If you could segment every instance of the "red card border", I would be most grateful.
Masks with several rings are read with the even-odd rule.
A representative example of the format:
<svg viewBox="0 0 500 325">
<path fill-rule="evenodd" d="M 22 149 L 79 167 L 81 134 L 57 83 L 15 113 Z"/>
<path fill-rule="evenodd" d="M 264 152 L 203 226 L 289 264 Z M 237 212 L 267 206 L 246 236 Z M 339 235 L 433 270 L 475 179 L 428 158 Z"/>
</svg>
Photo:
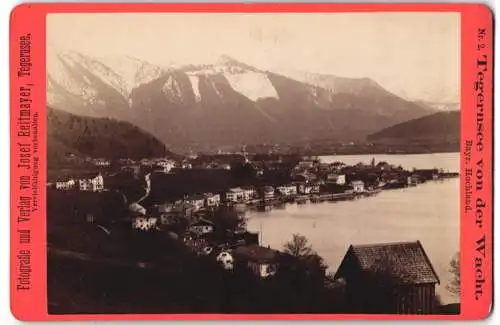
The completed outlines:
<svg viewBox="0 0 500 325">
<path fill-rule="evenodd" d="M 20 4 L 13 9 L 10 20 L 11 148 L 11 261 L 11 310 L 15 317 L 21 320 L 53 321 L 58 320 L 335 320 L 382 319 L 386 320 L 423 319 L 480 319 L 488 316 L 492 307 L 492 211 L 490 203 L 484 210 L 485 217 L 482 232 L 487 233 L 487 258 L 484 270 L 487 280 L 483 297 L 479 302 L 474 299 L 474 268 L 468 263 L 462 263 L 461 315 L 377 315 L 331 314 L 146 314 L 48 315 L 47 310 L 46 255 L 46 243 L 45 206 L 46 161 L 40 161 L 40 211 L 32 216 L 31 227 L 33 233 L 32 242 L 32 290 L 23 292 L 16 291 L 15 280 L 17 272 L 16 261 L 19 244 L 16 240 L 17 222 L 16 206 L 19 194 L 18 181 L 19 172 L 16 168 L 16 122 L 12 115 L 18 108 L 20 81 L 17 77 L 19 36 L 30 32 L 32 36 L 32 74 L 34 111 L 44 118 L 46 109 L 45 64 L 46 15 L 52 13 L 120 13 L 143 12 L 238 13 L 319 13 L 366 12 L 456 12 L 461 14 L 461 138 L 475 138 L 475 125 L 471 122 L 475 120 L 473 89 L 476 71 L 475 60 L 476 32 L 479 27 L 488 29 L 487 52 L 492 67 L 492 13 L 487 6 L 479 4 L 265 4 L 107 4 L 100 3 L 48 4 Z M 486 200 L 492 203 L 492 87 L 485 87 L 485 121 L 484 130 L 486 147 L 483 153 L 484 160 Z M 473 261 L 475 239 L 481 234 L 474 224 L 474 220 L 463 212 L 465 205 L 461 202 L 461 261 Z M 39 125 L 40 143 L 39 151 L 43 157 L 46 150 L 45 136 L 46 132 L 45 119 L 41 117 Z M 492 85 L 492 68 L 485 73 L 485 85 Z M 464 165 L 461 161 L 461 183 L 464 181 Z M 461 185 L 461 199 L 465 194 Z"/>
</svg>

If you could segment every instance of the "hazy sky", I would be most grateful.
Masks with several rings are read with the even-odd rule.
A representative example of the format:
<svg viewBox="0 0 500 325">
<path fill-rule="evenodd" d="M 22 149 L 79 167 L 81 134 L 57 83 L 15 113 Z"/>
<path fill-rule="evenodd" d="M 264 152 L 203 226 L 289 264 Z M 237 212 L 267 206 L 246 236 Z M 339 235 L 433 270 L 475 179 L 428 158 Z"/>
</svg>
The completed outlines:
<svg viewBox="0 0 500 325">
<path fill-rule="evenodd" d="M 346 13 L 312 14 L 208 14 L 204 13 L 188 14 L 177 13 L 161 14 L 134 14 L 125 13 L 121 14 L 49 14 L 47 20 L 47 32 L 48 44 L 54 48 L 80 51 L 94 56 L 129 55 L 162 65 L 213 62 L 222 53 L 261 69 L 274 70 L 298 70 L 350 77 L 370 77 L 397 94 L 406 98 L 436 101 L 458 101 L 460 84 L 460 15 L 455 13 Z"/>
</svg>

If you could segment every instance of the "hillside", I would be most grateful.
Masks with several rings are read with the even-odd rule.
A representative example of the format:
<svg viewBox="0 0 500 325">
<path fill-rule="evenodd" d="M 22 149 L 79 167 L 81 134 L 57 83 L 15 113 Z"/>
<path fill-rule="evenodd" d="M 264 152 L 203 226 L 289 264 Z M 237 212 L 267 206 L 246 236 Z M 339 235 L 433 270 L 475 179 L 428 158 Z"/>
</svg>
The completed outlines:
<svg viewBox="0 0 500 325">
<path fill-rule="evenodd" d="M 51 107 L 47 107 L 47 149 L 48 153 L 47 157 L 49 161 L 56 161 L 71 154 L 82 156 L 98 157 L 111 159 L 125 157 L 136 158 L 158 156 L 164 156 L 166 153 L 165 147 L 159 140 L 137 127 L 126 122 L 122 122 L 109 118 L 97 118 L 78 116 Z"/>
<path fill-rule="evenodd" d="M 454 102 L 433 102 L 425 101 L 417 100 L 419 101 L 414 101 L 414 103 L 422 107 L 425 107 L 434 109 L 438 111 L 450 111 L 448 112 L 460 110 L 460 103 Z"/>
<path fill-rule="evenodd" d="M 367 137 L 369 141 L 386 142 L 413 142 L 420 141 L 439 142 L 446 141 L 453 142 L 458 140 L 460 135 L 460 111 L 451 111 L 449 112 L 441 112 L 395 125 L 382 130 Z"/>
</svg>

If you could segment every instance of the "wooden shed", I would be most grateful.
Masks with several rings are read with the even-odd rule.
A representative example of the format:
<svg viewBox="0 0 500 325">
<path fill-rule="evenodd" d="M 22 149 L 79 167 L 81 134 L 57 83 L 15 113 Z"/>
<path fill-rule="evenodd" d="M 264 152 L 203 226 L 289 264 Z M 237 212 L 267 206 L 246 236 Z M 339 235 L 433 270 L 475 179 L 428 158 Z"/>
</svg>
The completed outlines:
<svg viewBox="0 0 500 325">
<path fill-rule="evenodd" d="M 435 286 L 440 280 L 419 240 L 415 242 L 406 242 L 366 245 L 351 245 L 335 275 L 335 279 L 343 279 L 345 283 L 345 297 L 349 312 L 358 313 L 385 314 L 429 314 L 434 311 L 436 299 L 435 294 Z"/>
</svg>

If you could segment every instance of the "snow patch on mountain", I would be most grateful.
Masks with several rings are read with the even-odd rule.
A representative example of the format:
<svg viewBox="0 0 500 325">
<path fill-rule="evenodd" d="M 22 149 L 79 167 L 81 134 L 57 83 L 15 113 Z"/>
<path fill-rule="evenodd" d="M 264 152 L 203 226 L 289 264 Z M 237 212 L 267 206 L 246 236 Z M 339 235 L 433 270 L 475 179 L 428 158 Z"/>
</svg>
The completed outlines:
<svg viewBox="0 0 500 325">
<path fill-rule="evenodd" d="M 92 101 L 97 94 L 97 90 L 92 87 L 89 79 L 83 69 L 79 69 L 78 63 L 73 55 L 65 53 L 67 54 L 58 54 L 56 57 L 47 57 L 47 67 L 49 72 L 48 77 L 49 82 L 48 85 L 48 91 L 50 92 L 55 89 L 57 84 L 70 94 L 78 96 L 87 101 Z M 50 105 L 56 98 L 56 96 L 50 95 L 47 99 Z M 78 73 L 73 73 L 76 68 Z"/>
<path fill-rule="evenodd" d="M 57 84 L 70 93 L 91 100 L 98 92 L 96 88 L 100 88 L 103 83 L 113 88 L 126 98 L 128 98 L 132 90 L 141 85 L 149 82 L 159 77 L 169 69 L 148 63 L 148 62 L 126 56 L 124 57 L 104 57 L 94 58 L 81 53 L 70 51 L 57 51 L 49 47 L 47 50 L 47 71 L 53 82 Z"/>
<path fill-rule="evenodd" d="M 86 72 L 98 78 L 103 82 L 111 86 L 123 94 L 125 91 L 125 86 L 123 83 L 119 74 L 103 63 L 96 59 L 94 59 L 80 53 L 70 52 L 65 55 L 69 60 L 73 61 L 78 68 L 82 69 L 86 69 Z"/>
<path fill-rule="evenodd" d="M 126 56 L 124 57 L 105 57 L 98 59 L 104 64 L 115 72 L 120 78 L 120 88 L 121 92 L 124 96 L 128 96 L 134 88 L 147 83 L 159 77 L 167 71 L 169 70 L 132 57 Z"/>
<path fill-rule="evenodd" d="M 181 70 L 185 72 L 188 76 L 197 101 L 201 100 L 201 95 L 199 91 L 199 77 L 206 76 L 210 86 L 219 97 L 223 96 L 217 84 L 210 76 L 223 76 L 228 82 L 233 90 L 239 93 L 253 101 L 264 98 L 279 98 L 278 94 L 272 83 L 268 78 L 266 73 L 255 68 L 240 62 L 230 57 L 222 55 L 214 64 L 192 65 L 184 66 Z"/>
<path fill-rule="evenodd" d="M 163 93 L 169 97 L 180 98 L 182 95 L 181 89 L 179 84 L 177 80 L 171 75 L 170 75 L 165 83 L 162 88 Z"/>
<path fill-rule="evenodd" d="M 199 77 L 197 76 L 192 75 L 188 75 L 189 80 L 192 87 L 193 92 L 195 97 L 195 102 L 200 102 L 201 100 L 201 94 L 199 88 Z"/>
<path fill-rule="evenodd" d="M 212 88 L 217 95 L 218 97 L 222 98 L 223 96 L 222 92 L 221 92 L 217 86 L 217 84 L 213 81 L 215 80 L 209 79 L 210 84 Z"/>
<path fill-rule="evenodd" d="M 223 74 L 228 81 L 230 85 L 234 90 L 248 98 L 253 101 L 264 98 L 279 98 L 278 93 L 269 79 L 266 74 L 263 73 L 247 71 L 248 72 L 233 74 L 227 73 Z"/>
</svg>

